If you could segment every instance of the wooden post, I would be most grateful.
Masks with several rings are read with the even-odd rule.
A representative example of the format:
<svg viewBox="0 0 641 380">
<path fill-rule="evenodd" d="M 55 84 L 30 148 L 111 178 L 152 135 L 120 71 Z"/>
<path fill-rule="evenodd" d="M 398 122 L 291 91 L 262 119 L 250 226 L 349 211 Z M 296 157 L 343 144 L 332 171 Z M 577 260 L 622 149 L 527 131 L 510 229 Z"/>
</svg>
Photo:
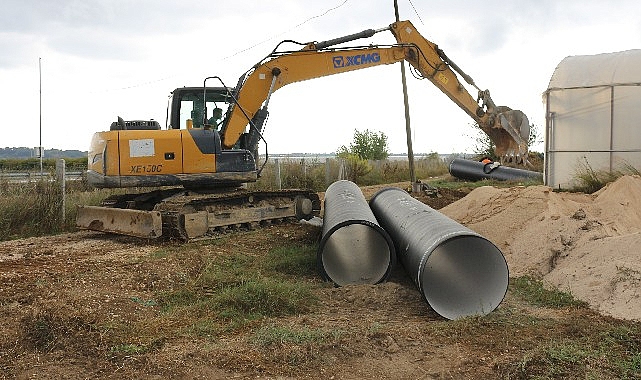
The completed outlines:
<svg viewBox="0 0 641 380">
<path fill-rule="evenodd" d="M 329 186 L 331 179 L 331 171 L 330 158 L 326 158 L 325 163 L 325 185 L 326 187 Z"/>
<path fill-rule="evenodd" d="M 60 159 L 56 161 L 56 179 L 61 187 L 61 193 L 62 201 L 61 212 L 63 227 L 65 222 L 66 214 L 66 167 L 64 159 Z"/>
<path fill-rule="evenodd" d="M 277 190 L 282 190 L 281 173 L 280 161 L 277 157 L 274 161 L 275 169 L 275 181 Z"/>
<path fill-rule="evenodd" d="M 412 185 L 412 191 L 417 192 L 417 182 L 415 172 L 413 151 L 411 134 L 410 117 L 408 94 L 406 81 L 405 62 L 401 60 L 401 71 L 403 95 L 404 102 L 405 118 L 406 135 L 408 155 L 410 180 Z M 394 5 L 396 21 L 400 21 L 399 17 L 398 4 L 397 0 L 394 0 Z"/>
</svg>

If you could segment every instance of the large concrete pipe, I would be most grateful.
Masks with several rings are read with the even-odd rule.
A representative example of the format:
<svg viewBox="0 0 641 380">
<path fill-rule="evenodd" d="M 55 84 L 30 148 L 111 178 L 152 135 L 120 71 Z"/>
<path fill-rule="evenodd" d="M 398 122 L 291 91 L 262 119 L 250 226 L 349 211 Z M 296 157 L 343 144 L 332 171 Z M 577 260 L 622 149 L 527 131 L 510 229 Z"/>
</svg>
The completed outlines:
<svg viewBox="0 0 641 380">
<path fill-rule="evenodd" d="M 374 284 L 382 282 L 387 279 L 396 260 L 394 245 L 389 235 L 377 222 L 363 194 L 358 186 L 352 182 L 345 180 L 341 180 L 331 184 L 325 192 L 323 224 L 322 235 L 318 252 L 318 262 L 321 274 L 325 280 L 331 281 L 340 286 L 351 284 Z"/>
<path fill-rule="evenodd" d="M 456 178 L 473 181 L 488 179 L 503 181 L 516 180 L 542 180 L 542 174 L 538 172 L 515 168 L 504 166 L 496 162 L 485 163 L 477 161 L 456 158 L 450 162 L 449 169 L 450 174 Z"/>
<path fill-rule="evenodd" d="M 402 189 L 396 188 L 387 188 L 377 192 L 370 201 L 370 205 L 379 223 L 390 235 L 395 244 L 397 256 L 427 302 L 436 313 L 448 319 L 456 319 L 474 315 L 485 315 L 494 310 L 501 302 L 506 294 L 509 278 L 508 266 L 500 250 L 492 243 L 480 235 L 415 199 Z"/>
</svg>

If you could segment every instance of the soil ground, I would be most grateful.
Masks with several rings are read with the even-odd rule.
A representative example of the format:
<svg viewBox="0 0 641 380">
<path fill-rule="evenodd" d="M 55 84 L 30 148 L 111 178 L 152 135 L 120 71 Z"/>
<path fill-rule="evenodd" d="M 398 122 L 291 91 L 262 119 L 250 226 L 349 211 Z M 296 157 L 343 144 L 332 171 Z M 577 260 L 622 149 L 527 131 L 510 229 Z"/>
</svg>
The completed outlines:
<svg viewBox="0 0 641 380">
<path fill-rule="evenodd" d="M 488 316 L 460 321 L 446 321 L 431 310 L 400 266 L 395 269 L 389 281 L 383 284 L 335 287 L 325 284 L 315 275 L 303 279 L 311 285 L 319 304 L 308 312 L 251 321 L 243 326 L 219 330 L 215 336 L 180 327 L 180 316 L 167 316 L 155 301 L 158 294 L 175 288 L 185 276 L 195 273 L 205 259 L 241 252 L 251 257 L 260 257 L 279 244 L 315 245 L 321 231 L 313 226 L 286 223 L 248 232 L 233 232 L 213 243 L 148 242 L 138 239 L 84 231 L 54 236 L 0 242 L 0 372 L 3 378 L 32 379 L 100 378 L 271 379 L 460 379 L 527 378 L 548 373 L 549 363 L 540 362 L 540 344 L 557 338 L 583 336 L 614 320 L 586 308 L 553 309 L 529 305 L 510 290 L 500 307 Z M 256 333 L 265 327 L 280 327 L 295 331 L 321 332 L 321 337 L 294 341 L 286 339 L 265 344 L 256 343 Z M 438 197 L 417 195 L 420 200 L 438 209 L 465 196 L 470 191 L 441 189 Z M 585 369 L 574 374 L 561 372 L 561 377 L 586 378 Z M 373 186 L 364 190 L 366 198 L 379 189 Z M 586 367 L 603 368 L 596 358 Z M 607 368 L 595 372 L 603 377 L 609 373 Z"/>
</svg>

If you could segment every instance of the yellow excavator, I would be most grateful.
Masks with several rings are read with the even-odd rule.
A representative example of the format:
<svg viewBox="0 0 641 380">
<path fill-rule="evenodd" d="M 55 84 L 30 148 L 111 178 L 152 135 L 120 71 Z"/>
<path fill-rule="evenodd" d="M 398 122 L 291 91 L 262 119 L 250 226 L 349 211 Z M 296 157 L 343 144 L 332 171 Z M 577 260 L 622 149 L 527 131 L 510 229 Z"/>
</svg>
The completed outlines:
<svg viewBox="0 0 641 380">
<path fill-rule="evenodd" d="M 528 158 L 529 121 L 521 111 L 495 105 L 488 90 L 482 90 L 435 44 L 424 38 L 409 21 L 400 21 L 378 30 L 370 29 L 354 34 L 326 41 L 300 44 L 302 48 L 292 51 L 279 51 L 282 42 L 266 57 L 241 76 L 235 87 L 227 87 L 219 77 L 206 78 L 202 87 L 178 88 L 172 92 L 167 109 L 166 129 L 162 129 L 156 120 L 118 120 L 112 123 L 109 131 L 94 133 L 88 155 L 88 183 L 99 188 L 156 187 L 160 189 L 138 194 L 127 194 L 108 197 L 101 206 L 79 206 L 76 226 L 80 228 L 150 238 L 165 236 L 186 240 L 205 238 L 231 226 L 251 225 L 289 218 L 308 219 L 320 212 L 320 202 L 316 193 L 304 190 L 250 191 L 241 185 L 256 181 L 267 160 L 267 150 L 261 167 L 258 158 L 258 144 L 263 139 L 262 130 L 268 115 L 269 100 L 274 92 L 287 84 L 407 60 L 417 77 L 428 79 L 473 119 L 495 144 L 496 153 L 506 160 L 522 162 Z M 336 47 L 341 44 L 372 36 L 383 31 L 390 31 L 396 39 L 396 44 L 383 46 Z M 474 98 L 459 80 L 458 75 L 479 92 Z M 207 86 L 208 81 L 217 80 L 220 86 Z"/>
</svg>

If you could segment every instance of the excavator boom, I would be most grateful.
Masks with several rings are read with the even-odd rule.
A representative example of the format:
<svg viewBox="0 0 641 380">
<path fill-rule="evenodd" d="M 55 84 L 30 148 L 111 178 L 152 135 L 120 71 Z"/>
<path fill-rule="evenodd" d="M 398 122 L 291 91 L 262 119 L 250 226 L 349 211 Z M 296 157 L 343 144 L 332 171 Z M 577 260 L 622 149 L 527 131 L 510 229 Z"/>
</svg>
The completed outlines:
<svg viewBox="0 0 641 380">
<path fill-rule="evenodd" d="M 469 75 L 465 74 L 457 65 L 453 63 L 437 45 L 423 37 L 409 21 L 400 21 L 380 30 L 369 29 L 359 33 L 322 42 L 308 44 L 299 51 L 278 53 L 274 52 L 257 64 L 239 80 L 237 91 L 237 102 L 233 107 L 221 130 L 222 148 L 232 148 L 249 125 L 257 129 L 248 133 L 260 133 L 262 125 L 252 126 L 250 121 L 260 111 L 266 113 L 268 100 L 272 93 L 286 85 L 297 82 L 377 66 L 407 61 L 421 77 L 429 80 L 474 120 L 495 144 L 497 154 L 508 160 L 522 161 L 527 158 L 529 127 L 528 117 L 520 111 L 503 106 L 497 108 L 488 90 L 480 90 Z M 380 31 L 390 31 L 397 41 L 396 45 L 343 48 L 336 48 L 334 45 L 372 36 Z M 459 80 L 459 75 L 469 84 L 478 90 L 477 96 L 473 97 Z"/>
</svg>

